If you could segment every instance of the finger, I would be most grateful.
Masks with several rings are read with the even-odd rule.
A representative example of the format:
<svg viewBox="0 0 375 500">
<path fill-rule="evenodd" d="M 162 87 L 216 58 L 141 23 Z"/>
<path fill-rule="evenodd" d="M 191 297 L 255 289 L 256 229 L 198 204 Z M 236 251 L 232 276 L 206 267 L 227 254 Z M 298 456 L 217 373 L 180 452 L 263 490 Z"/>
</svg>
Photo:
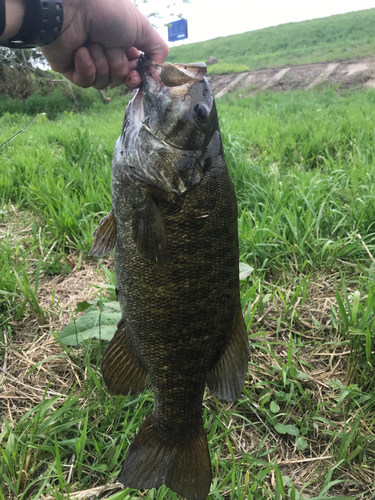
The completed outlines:
<svg viewBox="0 0 375 500">
<path fill-rule="evenodd" d="M 89 50 L 85 47 L 80 47 L 76 52 L 74 58 L 74 69 L 72 81 L 78 86 L 86 88 L 92 86 L 95 80 L 96 76 L 96 70 L 95 65 L 91 57 Z"/>
<path fill-rule="evenodd" d="M 140 86 L 141 82 L 141 77 L 138 71 L 137 72 L 138 59 L 134 59 L 129 61 L 129 73 L 128 75 L 125 79 L 123 83 L 129 87 L 132 88 L 136 88 Z"/>
<path fill-rule="evenodd" d="M 133 59 L 135 60 L 130 60 L 128 63 L 128 69 L 129 73 L 133 71 L 133 70 L 137 70 L 138 64 L 138 59 Z"/>
<path fill-rule="evenodd" d="M 129 61 L 129 74 L 125 79 L 123 83 L 131 88 L 138 88 L 141 84 L 141 77 L 137 69 L 138 63 L 138 59 L 141 53 L 136 48 L 132 47 L 132 48 L 125 51 Z"/>
<path fill-rule="evenodd" d="M 103 89 L 107 87 L 110 83 L 110 76 L 109 65 L 103 45 L 98 43 L 93 43 L 88 46 L 89 53 L 95 66 L 96 74 L 95 83 L 94 81 L 93 87 L 97 89 Z"/>
<path fill-rule="evenodd" d="M 138 60 L 139 56 L 140 58 L 141 53 L 139 50 L 134 47 L 128 48 L 125 52 L 129 62 L 133 61 L 134 60 Z"/>
<path fill-rule="evenodd" d="M 159 64 L 163 64 L 165 60 L 169 53 L 169 49 L 167 45 L 166 44 L 166 49 L 165 51 L 165 47 L 160 47 L 159 51 L 157 52 L 149 52 L 145 51 L 145 54 L 151 59 L 155 62 Z"/>
<path fill-rule="evenodd" d="M 109 65 L 111 80 L 111 85 L 116 86 L 121 85 L 129 73 L 129 62 L 125 54 L 125 50 L 119 47 L 114 48 L 110 48 L 105 50 L 106 54 Z"/>
<path fill-rule="evenodd" d="M 124 80 L 124 84 L 129 87 L 132 88 L 136 88 L 140 86 L 141 84 L 141 77 L 137 70 L 132 70 L 129 74 L 127 78 Z"/>
<path fill-rule="evenodd" d="M 169 52 L 168 44 L 164 40 L 152 26 L 149 20 L 138 11 L 137 20 L 139 24 L 137 31 L 138 35 L 133 45 L 144 52 L 147 56 L 159 64 L 163 64 Z"/>
</svg>

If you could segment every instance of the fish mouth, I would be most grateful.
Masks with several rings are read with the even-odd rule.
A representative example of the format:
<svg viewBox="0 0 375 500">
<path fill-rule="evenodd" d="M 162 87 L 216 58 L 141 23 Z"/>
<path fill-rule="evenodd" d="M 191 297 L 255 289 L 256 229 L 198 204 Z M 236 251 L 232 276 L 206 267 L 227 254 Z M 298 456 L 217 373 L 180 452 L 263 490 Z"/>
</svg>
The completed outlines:
<svg viewBox="0 0 375 500">
<path fill-rule="evenodd" d="M 204 62 L 184 64 L 165 62 L 161 65 L 156 63 L 145 55 L 141 55 L 138 61 L 138 71 L 141 77 L 143 87 L 146 88 L 150 86 L 157 87 L 159 91 L 165 86 L 172 96 L 184 95 L 193 83 L 199 81 L 203 81 L 207 72 L 207 68 Z"/>
</svg>

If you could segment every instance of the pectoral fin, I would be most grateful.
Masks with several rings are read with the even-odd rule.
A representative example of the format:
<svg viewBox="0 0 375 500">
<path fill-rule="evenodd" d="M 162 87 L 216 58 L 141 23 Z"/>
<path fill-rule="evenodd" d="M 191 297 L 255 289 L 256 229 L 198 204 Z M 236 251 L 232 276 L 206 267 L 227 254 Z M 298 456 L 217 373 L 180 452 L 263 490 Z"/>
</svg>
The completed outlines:
<svg viewBox="0 0 375 500">
<path fill-rule="evenodd" d="M 113 338 L 104 351 L 102 362 L 102 372 L 104 380 L 111 394 L 118 395 L 136 394 L 142 392 L 146 386 L 147 378 L 147 374 L 134 354 L 127 339 L 127 327 L 125 321 L 121 320 Z"/>
<path fill-rule="evenodd" d="M 88 256 L 94 256 L 101 257 L 105 255 L 111 251 L 114 247 L 116 242 L 116 226 L 114 214 L 113 209 L 99 222 L 97 227 L 93 233 L 94 240 L 90 251 Z"/>
<path fill-rule="evenodd" d="M 160 213 L 152 198 L 148 196 L 143 205 L 134 209 L 133 220 L 133 234 L 136 244 L 138 253 L 144 258 L 155 263 L 161 265 L 165 263 L 167 251 L 167 237 L 164 223 Z"/>
<path fill-rule="evenodd" d="M 240 397 L 247 373 L 248 369 L 249 346 L 247 332 L 240 305 L 239 305 L 236 312 L 232 329 L 229 336 L 228 344 L 223 355 L 213 369 L 208 375 L 207 380 L 207 384 L 212 393 L 219 398 L 229 401 L 234 401 Z"/>
</svg>

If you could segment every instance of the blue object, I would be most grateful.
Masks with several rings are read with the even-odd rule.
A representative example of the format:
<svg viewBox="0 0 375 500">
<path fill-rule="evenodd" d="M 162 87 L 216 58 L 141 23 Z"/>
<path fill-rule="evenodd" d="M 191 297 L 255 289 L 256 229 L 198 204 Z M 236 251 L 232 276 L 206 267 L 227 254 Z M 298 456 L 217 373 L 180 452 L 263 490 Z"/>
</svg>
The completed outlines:
<svg viewBox="0 0 375 500">
<path fill-rule="evenodd" d="M 184 39 L 189 37 L 188 36 L 187 19 L 182 19 L 173 22 L 169 24 L 168 31 L 168 41 L 172 42 Z"/>
</svg>

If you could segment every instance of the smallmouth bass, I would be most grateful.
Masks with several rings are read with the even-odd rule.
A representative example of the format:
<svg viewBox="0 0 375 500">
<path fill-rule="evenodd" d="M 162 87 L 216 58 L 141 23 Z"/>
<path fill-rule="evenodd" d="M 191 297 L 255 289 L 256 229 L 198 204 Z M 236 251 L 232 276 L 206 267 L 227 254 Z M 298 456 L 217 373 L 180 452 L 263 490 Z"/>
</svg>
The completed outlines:
<svg viewBox="0 0 375 500">
<path fill-rule="evenodd" d="M 204 500 L 209 493 L 212 476 L 206 433 L 202 418 L 202 402 L 206 384 L 218 398 L 232 401 L 240 396 L 247 372 L 249 345 L 241 309 L 239 291 L 239 260 L 236 198 L 224 157 L 215 102 L 206 77 L 205 64 L 157 64 L 142 55 L 137 66 L 142 79 L 142 86 L 127 107 L 122 131 L 114 150 L 112 176 L 112 193 L 113 209 L 97 226 L 90 255 L 102 256 L 115 247 L 116 290 L 122 314 L 116 333 L 104 352 L 102 364 L 103 377 L 110 392 L 114 394 L 135 394 L 143 391 L 149 378 L 154 391 L 154 410 L 144 422 L 129 449 L 118 479 L 126 486 L 137 489 L 149 489 L 164 484 L 189 500 Z"/>
</svg>

